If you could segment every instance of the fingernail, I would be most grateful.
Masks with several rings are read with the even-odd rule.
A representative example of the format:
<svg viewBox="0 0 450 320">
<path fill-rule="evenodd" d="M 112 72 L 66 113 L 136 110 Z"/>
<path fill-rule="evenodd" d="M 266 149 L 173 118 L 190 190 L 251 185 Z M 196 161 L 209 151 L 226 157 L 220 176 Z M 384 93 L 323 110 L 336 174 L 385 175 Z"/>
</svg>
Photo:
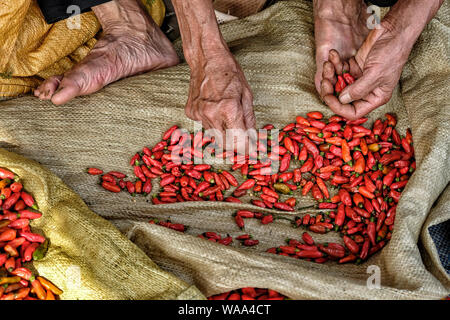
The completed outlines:
<svg viewBox="0 0 450 320">
<path fill-rule="evenodd" d="M 347 104 L 351 102 L 352 101 L 349 93 L 347 92 L 339 96 L 339 99 L 342 104 Z"/>
</svg>

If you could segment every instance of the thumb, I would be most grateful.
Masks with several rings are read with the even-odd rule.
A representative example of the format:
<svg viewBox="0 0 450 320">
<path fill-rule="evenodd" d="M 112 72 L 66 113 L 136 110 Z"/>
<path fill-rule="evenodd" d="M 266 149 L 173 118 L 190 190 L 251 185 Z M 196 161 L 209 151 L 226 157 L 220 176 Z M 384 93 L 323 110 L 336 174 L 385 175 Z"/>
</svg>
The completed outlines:
<svg viewBox="0 0 450 320">
<path fill-rule="evenodd" d="M 365 66 L 370 53 L 378 40 L 382 36 L 385 31 L 383 28 L 376 28 L 371 31 L 358 51 L 354 58 L 354 61 L 350 61 L 354 68 L 358 66 L 360 70 L 363 70 L 363 76 L 358 79 L 351 85 L 345 88 L 341 93 L 339 99 L 342 104 L 347 104 L 352 102 L 356 100 L 360 100 L 364 98 L 377 87 L 376 83 L 377 75 L 373 72 L 369 74 L 368 69 L 364 70 L 364 66 Z"/>
<path fill-rule="evenodd" d="M 352 102 L 357 100 L 361 100 L 368 96 L 377 86 L 376 80 L 376 76 L 370 73 L 366 73 L 360 78 L 355 81 L 352 85 L 348 86 L 343 90 L 339 96 L 339 100 L 341 104 L 348 104 Z"/>
<path fill-rule="evenodd" d="M 360 67 L 362 69 L 365 64 L 365 62 L 373 48 L 376 44 L 380 37 L 384 34 L 385 30 L 381 28 L 376 28 L 369 32 L 369 33 L 367 37 L 361 46 L 358 50 L 355 56 L 356 61 Z"/>
</svg>

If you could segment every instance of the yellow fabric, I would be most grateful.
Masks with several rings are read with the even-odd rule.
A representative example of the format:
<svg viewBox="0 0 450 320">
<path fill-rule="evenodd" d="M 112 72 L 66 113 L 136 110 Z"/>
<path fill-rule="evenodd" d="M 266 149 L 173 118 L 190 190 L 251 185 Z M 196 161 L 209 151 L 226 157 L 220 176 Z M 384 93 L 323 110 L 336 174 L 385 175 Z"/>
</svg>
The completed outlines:
<svg viewBox="0 0 450 320">
<path fill-rule="evenodd" d="M 88 12 L 80 15 L 80 29 L 70 29 L 66 19 L 50 25 L 45 22 L 36 0 L 11 0 L 0 2 L 0 97 L 12 97 L 29 92 L 43 80 L 53 75 L 64 73 L 85 57 L 96 43 L 95 37 L 101 27 L 93 12 Z M 161 26 L 165 13 L 165 7 L 162 0 L 141 0 L 147 10 L 157 24 Z"/>
</svg>

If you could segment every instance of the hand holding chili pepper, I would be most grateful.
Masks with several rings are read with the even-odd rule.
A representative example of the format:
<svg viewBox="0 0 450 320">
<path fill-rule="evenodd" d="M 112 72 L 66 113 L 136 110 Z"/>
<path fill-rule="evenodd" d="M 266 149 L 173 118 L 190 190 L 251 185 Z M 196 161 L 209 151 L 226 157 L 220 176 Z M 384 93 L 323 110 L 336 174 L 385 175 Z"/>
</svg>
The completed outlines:
<svg viewBox="0 0 450 320">
<path fill-rule="evenodd" d="M 439 0 L 431 1 L 415 1 L 407 2 L 399 1 L 385 17 L 378 27 L 371 31 L 354 58 L 350 59 L 348 63 L 341 60 L 336 50 L 330 50 L 329 62 L 324 63 L 323 72 L 323 79 L 321 87 L 321 96 L 325 103 L 336 113 L 350 119 L 357 119 L 386 103 L 390 100 L 400 78 L 404 66 L 415 42 L 426 25 L 438 10 L 443 1 Z M 334 91 L 332 87 L 336 84 L 335 73 L 339 74 L 342 69 L 348 70 L 357 80 L 352 84 L 343 89 L 338 98 L 333 95 Z M 415 27 L 405 29 L 406 25 Z"/>
</svg>

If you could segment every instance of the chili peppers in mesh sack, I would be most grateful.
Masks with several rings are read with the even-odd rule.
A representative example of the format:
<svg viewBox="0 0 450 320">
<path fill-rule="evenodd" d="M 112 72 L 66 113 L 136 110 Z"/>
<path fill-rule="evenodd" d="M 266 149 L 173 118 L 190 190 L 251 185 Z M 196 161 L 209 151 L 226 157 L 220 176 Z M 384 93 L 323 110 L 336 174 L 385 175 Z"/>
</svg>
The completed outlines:
<svg viewBox="0 0 450 320">
<path fill-rule="evenodd" d="M 219 294 L 208 297 L 208 300 L 287 300 L 288 298 L 276 291 L 269 289 L 265 289 L 249 287 L 239 289 Z"/>
<path fill-rule="evenodd" d="M 36 211 L 37 206 L 32 195 L 23 190 L 23 185 L 18 181 L 18 177 L 10 171 L 0 167 L 0 194 L 0 206 L 1 210 L 0 219 L 0 275 L 0 300 L 57 300 L 62 293 L 53 283 L 41 276 L 35 276 L 27 264 L 32 261 L 42 259 L 46 253 L 48 242 L 43 236 L 37 233 L 33 233 L 30 227 L 32 220 L 41 218 L 42 214 Z"/>
</svg>

